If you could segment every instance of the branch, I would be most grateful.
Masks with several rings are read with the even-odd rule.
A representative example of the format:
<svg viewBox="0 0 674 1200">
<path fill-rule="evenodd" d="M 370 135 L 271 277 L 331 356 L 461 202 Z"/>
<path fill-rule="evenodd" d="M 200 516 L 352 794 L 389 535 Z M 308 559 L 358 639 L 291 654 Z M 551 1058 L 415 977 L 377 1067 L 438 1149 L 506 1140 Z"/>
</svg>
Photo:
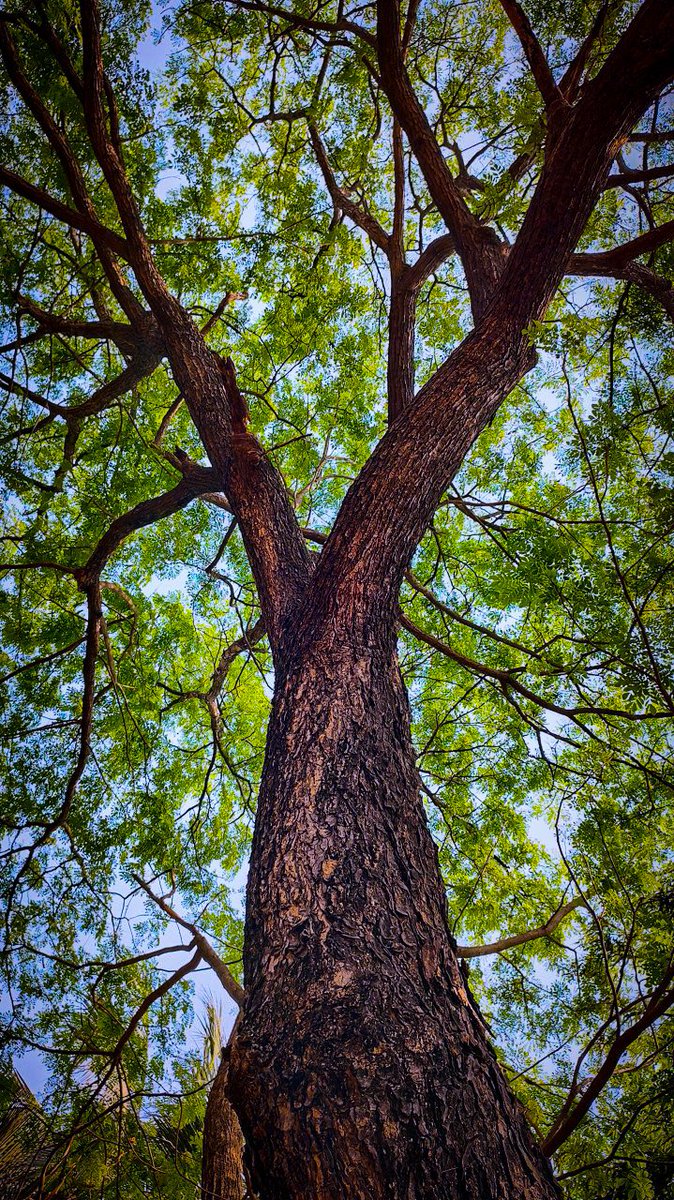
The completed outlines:
<svg viewBox="0 0 674 1200">
<path fill-rule="evenodd" d="M 95 217 L 87 213 L 82 213 L 53 197 L 43 189 L 38 187 L 4 166 L 0 164 L 0 184 L 15 193 L 32 202 L 68 226 L 86 234 L 96 242 L 106 244 L 113 253 L 126 260 L 129 256 L 129 248 L 125 239 L 105 226 Z"/>
<path fill-rule="evenodd" d="M 674 980 L 674 964 L 671 962 L 661 982 L 652 994 L 641 1017 L 629 1027 L 615 1037 L 598 1071 L 586 1086 L 575 1106 L 571 1107 L 572 1100 L 570 1096 L 542 1144 L 542 1149 L 547 1156 L 553 1155 L 575 1130 L 612 1077 L 620 1060 L 630 1046 L 674 1005 L 674 988 L 670 986 Z"/>
<path fill-rule="evenodd" d="M 95 697 L 95 672 L 103 617 L 101 590 L 98 579 L 93 579 L 85 585 L 88 613 L 86 635 L 86 645 L 82 671 L 83 686 L 82 697 L 82 713 L 80 723 L 80 748 L 76 763 L 67 783 L 63 802 L 57 815 L 45 827 L 41 841 L 46 840 L 67 821 L 75 794 L 89 757 Z"/>
<path fill-rule="evenodd" d="M 651 230 L 628 242 L 607 251 L 593 253 L 573 254 L 569 261 L 569 274 L 612 274 L 614 270 L 620 269 L 638 257 L 652 252 L 674 239 L 674 219 L 658 227 Z"/>
<path fill-rule="evenodd" d="M 168 977 L 145 998 L 133 1015 L 126 1028 L 113 1049 L 109 1054 L 112 1066 L 116 1065 L 120 1060 L 123 1048 L 130 1040 L 145 1014 L 151 1006 L 197 967 L 202 958 L 202 953 L 198 949 L 193 957 L 185 963 Z"/>
<path fill-rule="evenodd" d="M 0 685 L 7 683 L 12 679 L 25 672 L 41 666 L 53 661 L 61 656 L 65 656 L 71 653 L 81 645 L 85 641 L 85 637 L 80 637 L 63 647 L 52 652 L 28 661 L 17 666 L 13 669 L 0 677 Z"/>
<path fill-rule="evenodd" d="M 218 977 L 222 985 L 231 998 L 241 1009 L 245 999 L 245 994 L 244 990 L 205 937 L 196 926 L 182 917 L 161 897 L 157 896 L 140 876 L 134 874 L 133 879 L 149 897 L 166 915 L 191 933 L 201 956 L 212 968 Z"/>
<path fill-rule="evenodd" d="M 232 0 L 236 7 L 252 12 L 265 13 L 286 20 L 299 29 L 305 29 L 311 32 L 320 32 L 331 33 L 348 32 L 353 34 L 371 46 L 375 46 L 375 37 L 364 27 L 355 22 L 344 19 L 333 22 L 322 21 L 314 17 L 278 6 L 265 3 L 261 0 Z"/>
<path fill-rule="evenodd" d="M 113 291 L 120 305 L 131 319 L 142 313 L 139 303 L 127 285 L 109 250 L 108 239 L 99 236 L 94 230 L 99 223 L 95 209 L 88 193 L 82 171 L 66 139 L 22 68 L 5 20 L 0 18 L 0 50 L 9 78 L 28 109 L 33 115 L 61 164 L 77 209 L 91 221 L 90 232 Z"/>
<path fill-rule="evenodd" d="M 80 740 L 78 757 L 67 782 L 64 798 L 59 810 L 51 822 L 36 822 L 43 831 L 33 844 L 21 848 L 26 850 L 26 857 L 13 879 L 8 892 L 6 910 L 8 916 L 21 880 L 25 877 L 36 854 L 51 838 L 56 831 L 66 826 L 75 795 L 89 756 L 95 696 L 95 672 L 103 618 L 100 582 L 95 578 L 85 586 L 88 613 L 85 639 L 86 645 L 83 666 L 82 714 L 80 720 L 73 723 L 80 725 Z M 60 568 L 73 573 L 69 568 Z"/>
<path fill-rule="evenodd" d="M 627 170 L 609 175 L 604 188 L 620 187 L 637 183 L 645 183 L 674 176 L 674 164 L 662 165 L 642 170 Z"/>
<path fill-rule="evenodd" d="M 602 262 L 603 255 L 588 255 L 573 256 L 569 266 L 568 274 L 584 277 L 593 276 L 612 278 L 634 284 L 654 297 L 662 306 L 670 318 L 674 321 L 674 288 L 670 282 L 645 265 L 637 262 L 629 262 L 621 267 L 612 267 L 610 262 Z"/>
<path fill-rule="evenodd" d="M 585 906 L 585 902 L 582 897 L 576 897 L 570 901 L 560 906 L 544 925 L 522 933 L 503 938 L 492 943 L 474 947 L 457 946 L 456 951 L 457 956 L 465 959 L 481 957 L 496 953 L 500 953 L 508 949 L 545 937 L 549 937 L 564 919 L 579 906 Z"/>
<path fill-rule="evenodd" d="M 417 259 L 409 268 L 405 278 L 405 287 L 417 292 L 429 276 L 443 264 L 450 256 L 456 252 L 456 244 L 451 234 L 444 234 L 437 237 L 426 246 Z"/>
<path fill-rule="evenodd" d="M 387 391 L 388 419 L 390 423 L 412 403 L 414 395 L 415 364 L 414 357 L 416 301 L 416 289 L 406 287 L 406 273 L 400 277 L 392 276 L 387 355 Z"/>
<path fill-rule="evenodd" d="M 611 278 L 632 283 L 649 293 L 661 304 L 674 322 L 674 288 L 670 282 L 657 274 L 651 267 L 634 261 L 642 255 L 648 254 L 674 239 L 674 221 L 669 221 L 631 241 L 607 251 L 571 255 L 567 267 L 566 274 L 573 276 L 590 277 L 594 276 Z"/>
<path fill-rule="evenodd" d="M 390 259 L 392 271 L 399 276 L 405 268 L 405 247 L 404 243 L 405 221 L 405 176 L 404 147 L 401 127 L 398 121 L 394 117 L 392 132 L 392 152 L 394 172 L 394 200 L 392 229 L 390 241 Z"/>
<path fill-rule="evenodd" d="M 135 265 L 142 263 L 143 274 L 152 273 L 160 280 L 152 260 L 139 212 L 121 159 L 119 139 L 116 135 L 114 118 L 109 132 L 105 102 L 106 98 L 112 115 L 114 111 L 111 89 L 107 87 L 101 48 L 100 15 L 98 0 L 80 0 L 83 56 L 83 85 L 82 100 L 86 125 L 91 143 L 114 200 L 128 240 L 133 249 Z"/>
<path fill-rule="evenodd" d="M 564 126 L 547 152 L 544 167 L 519 235 L 510 254 L 502 276 L 497 300 L 521 329 L 543 314 L 607 179 L 609 167 L 619 149 L 651 103 L 674 76 L 674 32 L 668 0 L 645 0 L 597 75 L 585 85 L 580 101 L 569 112 Z"/>
<path fill-rule="evenodd" d="M 500 685 L 507 699 L 509 692 L 514 691 L 538 707 L 562 716 L 566 716 L 575 721 L 582 716 L 614 717 L 630 721 L 671 719 L 672 709 L 650 713 L 640 712 L 636 713 L 623 709 L 611 708 L 598 705 L 567 706 L 559 705 L 540 696 L 521 683 L 511 671 L 493 667 L 469 658 L 414 623 L 401 611 L 399 617 L 401 626 L 416 638 L 476 675 L 493 680 Z"/>
<path fill-rule="evenodd" d="M 41 333 L 59 333 L 64 336 L 95 340 L 111 340 L 123 353 L 132 354 L 139 349 L 139 336 L 135 329 L 129 324 L 113 320 L 84 321 L 75 319 L 46 310 L 29 297 L 22 295 L 18 295 L 18 312 L 26 313 L 37 321 Z"/>
<path fill-rule="evenodd" d="M 362 208 L 351 199 L 338 185 L 316 126 L 311 122 L 308 126 L 312 148 L 334 205 L 338 209 L 366 233 L 373 243 L 388 254 L 390 242 L 389 236 L 367 210 Z"/>
<path fill-rule="evenodd" d="M 474 315 L 476 320 L 484 313 L 499 276 L 502 265 L 502 254 L 496 234 L 473 215 L 459 191 L 446 163 L 429 122 L 409 79 L 400 38 L 400 0 L 379 0 L 377 7 L 377 45 L 382 84 L 394 115 L 405 132 L 433 200 L 453 237 L 465 271 Z"/>
<path fill-rule="evenodd" d="M 555 82 L 547 61 L 529 20 L 518 0 L 499 0 L 519 40 L 539 91 L 548 110 L 552 109 L 565 99 Z"/>
<path fill-rule="evenodd" d="M 173 514 L 185 507 L 196 497 L 217 489 L 220 481 L 214 468 L 200 467 L 195 464 L 186 469 L 185 477 L 172 489 L 155 497 L 142 501 L 132 509 L 115 519 L 98 543 L 83 567 L 77 569 L 76 576 L 82 582 L 100 574 L 110 557 L 128 536 L 137 530 Z"/>
<path fill-rule="evenodd" d="M 587 65 L 593 48 L 600 37 L 607 17 L 611 7 L 611 0 L 606 0 L 599 9 L 596 15 L 589 33 L 581 45 L 576 55 L 566 71 L 559 84 L 559 90 L 563 98 L 571 104 L 575 101 Z"/>
<path fill-rule="evenodd" d="M 258 618 L 241 636 L 233 641 L 223 652 L 213 673 L 211 686 L 205 697 L 207 703 L 211 701 L 216 701 L 228 672 L 232 664 L 238 655 L 251 648 L 261 641 L 265 634 L 265 628 L 263 618 Z"/>
<path fill-rule="evenodd" d="M 248 410 L 237 384 L 234 364 L 210 350 L 189 314 L 167 288 L 155 264 L 122 160 L 118 139 L 108 131 L 104 100 L 106 91 L 101 49 L 99 6 L 97 0 L 79 0 L 82 18 L 85 116 L 92 145 L 116 203 L 130 247 L 134 273 L 159 326 L 176 383 L 237 518 L 257 587 L 273 653 L 278 651 L 287 616 L 299 603 L 309 577 L 309 558 L 284 482 L 255 437 L 248 430 Z"/>
<path fill-rule="evenodd" d="M 51 401 L 0 371 L 0 384 L 6 391 L 19 393 L 46 410 L 54 417 L 60 417 L 70 424 L 80 422 L 83 418 L 97 414 L 109 407 L 114 401 L 132 389 L 143 379 L 151 375 L 160 362 L 160 353 L 153 353 L 150 346 L 144 346 L 137 359 L 133 361 L 117 376 L 104 384 L 83 401 L 78 404 L 70 406 Z"/>
<path fill-rule="evenodd" d="M 666 143 L 674 141 L 674 131 L 654 131 L 638 132 L 631 132 L 628 141 L 631 143 L 658 144 Z"/>
</svg>

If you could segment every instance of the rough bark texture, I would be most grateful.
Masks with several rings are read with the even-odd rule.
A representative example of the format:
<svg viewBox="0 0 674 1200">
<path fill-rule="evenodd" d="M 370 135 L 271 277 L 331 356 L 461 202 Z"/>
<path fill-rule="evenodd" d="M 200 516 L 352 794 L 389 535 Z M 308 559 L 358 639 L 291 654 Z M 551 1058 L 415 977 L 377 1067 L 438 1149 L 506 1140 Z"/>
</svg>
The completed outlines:
<svg viewBox="0 0 674 1200">
<path fill-rule="evenodd" d="M 403 286 L 394 278 L 392 282 L 392 292 L 390 308 L 387 359 L 387 381 L 388 417 L 390 423 L 407 408 L 414 396 L 414 356 L 416 293 L 413 289 Z"/>
<path fill-rule="evenodd" d="M 459 969 L 446 921 L 445 895 L 419 795 L 406 696 L 397 665 L 394 636 L 383 627 L 355 650 L 335 630 L 293 657 L 277 686 L 258 815 L 250 874 L 246 939 L 247 1000 L 242 1024 L 232 1049 L 230 1088 L 251 1151 L 250 1169 L 261 1200 L 353 1200 L 454 1198 L 531 1200 L 557 1195 L 549 1169 L 507 1087 Z"/>
<path fill-rule="evenodd" d="M 225 1049 L 208 1096 L 204 1124 L 201 1193 L 202 1200 L 244 1200 L 245 1191 L 243 1176 L 243 1139 L 238 1119 L 227 1097 L 227 1084 L 229 1069 L 229 1050 Z"/>
</svg>

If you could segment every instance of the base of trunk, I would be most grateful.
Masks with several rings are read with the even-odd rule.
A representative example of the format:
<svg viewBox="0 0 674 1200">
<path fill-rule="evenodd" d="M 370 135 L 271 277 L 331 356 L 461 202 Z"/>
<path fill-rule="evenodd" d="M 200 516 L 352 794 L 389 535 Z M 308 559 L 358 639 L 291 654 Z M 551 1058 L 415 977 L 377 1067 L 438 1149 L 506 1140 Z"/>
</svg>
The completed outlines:
<svg viewBox="0 0 674 1200">
<path fill-rule="evenodd" d="M 445 893 L 421 800 L 410 733 L 409 712 L 392 638 L 356 653 L 338 639 L 318 647 L 278 684 L 269 731 L 249 878 L 245 960 L 247 1001 L 232 1049 L 229 1089 L 244 1131 L 253 1184 L 261 1200 L 549 1200 L 559 1192 L 520 1106 L 510 1094 L 460 971 L 447 925 Z"/>
</svg>

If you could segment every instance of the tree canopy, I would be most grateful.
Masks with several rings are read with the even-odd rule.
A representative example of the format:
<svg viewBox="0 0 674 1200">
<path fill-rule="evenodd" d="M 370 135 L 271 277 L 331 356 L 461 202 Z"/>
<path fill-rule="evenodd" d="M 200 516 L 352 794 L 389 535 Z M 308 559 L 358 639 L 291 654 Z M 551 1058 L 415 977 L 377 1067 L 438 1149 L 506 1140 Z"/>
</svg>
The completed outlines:
<svg viewBox="0 0 674 1200">
<path fill-rule="evenodd" d="M 2 12 L 0 463 L 3 471 L 2 702 L 4 1055 L 8 1096 L 17 1094 L 11 1066 L 40 1061 L 39 1101 L 53 1151 L 46 1166 L 86 1195 L 194 1196 L 207 1080 L 193 1014 L 200 967 L 216 968 L 208 987 L 240 993 L 243 893 L 275 669 L 249 551 L 144 302 L 115 187 L 102 162 L 84 100 L 83 18 L 73 2 L 8 0 Z M 398 653 L 408 691 L 427 814 L 446 884 L 450 925 L 504 1068 L 572 1200 L 674 1198 L 674 839 L 673 401 L 674 123 L 666 89 L 615 149 L 610 172 L 548 310 L 527 329 L 538 359 L 481 435 L 443 496 L 403 578 Z M 349 487 L 399 414 L 469 332 L 486 304 L 447 225 L 438 159 L 453 179 L 453 196 L 505 258 L 525 220 L 557 122 L 617 47 L 639 5 L 528 0 L 413 1 L 402 20 L 403 73 L 433 135 L 433 154 L 397 106 L 377 42 L 375 4 L 185 0 L 153 11 L 141 0 L 102 5 L 102 96 L 158 273 L 226 365 L 254 433 L 283 479 L 313 561 L 317 561 Z"/>
</svg>

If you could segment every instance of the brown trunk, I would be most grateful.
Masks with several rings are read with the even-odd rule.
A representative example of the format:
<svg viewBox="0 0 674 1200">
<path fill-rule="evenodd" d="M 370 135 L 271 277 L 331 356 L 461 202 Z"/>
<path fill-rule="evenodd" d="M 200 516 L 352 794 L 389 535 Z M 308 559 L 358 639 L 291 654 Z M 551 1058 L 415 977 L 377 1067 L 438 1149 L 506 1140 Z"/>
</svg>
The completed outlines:
<svg viewBox="0 0 674 1200">
<path fill-rule="evenodd" d="M 357 648 L 333 631 L 285 663 L 277 682 L 250 869 L 246 939 L 247 1003 L 232 1051 L 230 1091 L 245 1134 L 253 1182 L 261 1200 L 432 1200 L 507 1200 L 549 1200 L 557 1194 L 550 1170 L 503 1078 L 481 1020 L 466 991 L 447 926 L 445 894 L 423 810 L 410 735 L 408 704 L 396 661 L 395 634 L 378 628 Z"/>
<path fill-rule="evenodd" d="M 389 322 L 389 336 L 387 352 L 387 381 L 388 415 L 389 423 L 407 408 L 414 396 L 414 350 L 415 328 L 416 294 L 414 290 L 405 286 L 404 275 L 401 280 L 393 276 L 392 281 L 392 289 Z"/>
<path fill-rule="evenodd" d="M 229 1067 L 229 1049 L 223 1055 L 208 1097 L 204 1125 L 201 1186 L 201 1200 L 244 1200 L 245 1193 L 243 1171 L 243 1140 L 238 1119 L 226 1095 Z"/>
</svg>

